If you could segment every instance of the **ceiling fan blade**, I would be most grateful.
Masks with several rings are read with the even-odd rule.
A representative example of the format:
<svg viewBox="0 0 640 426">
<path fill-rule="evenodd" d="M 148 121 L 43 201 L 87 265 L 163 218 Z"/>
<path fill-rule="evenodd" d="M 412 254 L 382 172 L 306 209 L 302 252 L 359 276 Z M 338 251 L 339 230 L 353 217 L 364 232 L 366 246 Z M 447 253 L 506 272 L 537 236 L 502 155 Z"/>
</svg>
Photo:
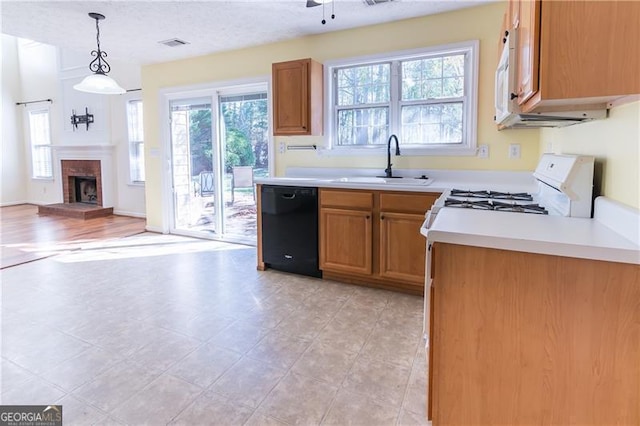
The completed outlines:
<svg viewBox="0 0 640 426">
<path fill-rule="evenodd" d="M 307 0 L 306 6 L 307 8 L 312 7 L 318 6 L 322 4 L 313 0 Z"/>
</svg>

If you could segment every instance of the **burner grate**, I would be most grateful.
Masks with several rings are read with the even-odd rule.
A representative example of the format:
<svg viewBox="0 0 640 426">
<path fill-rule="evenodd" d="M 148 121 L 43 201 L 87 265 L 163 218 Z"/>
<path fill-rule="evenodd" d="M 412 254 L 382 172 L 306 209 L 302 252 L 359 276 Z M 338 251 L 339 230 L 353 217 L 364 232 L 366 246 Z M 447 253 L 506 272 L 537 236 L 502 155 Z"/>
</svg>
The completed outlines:
<svg viewBox="0 0 640 426">
<path fill-rule="evenodd" d="M 532 201 L 533 199 L 532 195 L 525 193 L 512 193 L 506 192 L 488 191 L 484 190 L 478 191 L 453 189 L 450 191 L 450 195 L 456 197 L 479 198 L 496 199 L 507 200 L 528 201 Z"/>
<path fill-rule="evenodd" d="M 548 212 L 545 208 L 537 204 L 528 204 L 508 203 L 491 200 L 473 200 L 461 199 L 447 198 L 444 203 L 445 207 L 467 208 L 476 209 L 523 213 L 540 214 L 546 215 Z"/>
<path fill-rule="evenodd" d="M 490 201 L 485 200 L 481 201 L 460 200 L 458 199 L 447 198 L 445 201 L 445 206 L 450 206 L 454 207 L 467 208 L 481 209 L 488 210 L 493 210 L 493 206 Z"/>
</svg>

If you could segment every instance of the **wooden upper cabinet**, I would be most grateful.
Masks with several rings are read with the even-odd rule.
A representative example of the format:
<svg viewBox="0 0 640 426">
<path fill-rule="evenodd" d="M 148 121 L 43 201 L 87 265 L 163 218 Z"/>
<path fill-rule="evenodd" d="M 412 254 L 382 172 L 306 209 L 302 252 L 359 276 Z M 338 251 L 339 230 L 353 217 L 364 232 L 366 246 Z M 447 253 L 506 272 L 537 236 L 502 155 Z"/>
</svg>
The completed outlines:
<svg viewBox="0 0 640 426">
<path fill-rule="evenodd" d="M 572 110 L 605 109 L 609 103 L 626 96 L 640 94 L 640 2 L 618 0 L 600 1 L 511 0 L 514 26 L 518 29 L 516 90 L 521 108 L 524 112 L 547 112 Z"/>
<path fill-rule="evenodd" d="M 323 129 L 322 124 L 323 92 L 323 65 L 311 59 L 297 60 L 272 64 L 273 107 L 274 121 L 274 135 L 322 135 Z"/>
<path fill-rule="evenodd" d="M 518 26 L 517 49 L 516 57 L 519 58 L 516 70 L 516 88 L 518 96 L 518 101 L 521 105 L 538 91 L 538 78 L 537 71 L 539 68 L 539 54 L 540 12 L 541 0 L 525 0 L 519 2 L 515 18 L 516 25 Z"/>
</svg>

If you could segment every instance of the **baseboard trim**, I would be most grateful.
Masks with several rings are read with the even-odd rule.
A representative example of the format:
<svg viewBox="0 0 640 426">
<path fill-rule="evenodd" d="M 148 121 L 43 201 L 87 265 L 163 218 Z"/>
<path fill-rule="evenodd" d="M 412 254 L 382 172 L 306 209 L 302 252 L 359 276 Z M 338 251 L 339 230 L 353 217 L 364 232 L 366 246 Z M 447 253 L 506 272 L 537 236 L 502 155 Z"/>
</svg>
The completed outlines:
<svg viewBox="0 0 640 426">
<path fill-rule="evenodd" d="M 151 232 L 163 234 L 167 233 L 162 230 L 162 228 L 154 226 L 146 225 L 145 228 L 146 231 Z"/>
<path fill-rule="evenodd" d="M 146 214 L 144 213 L 134 212 L 122 210 L 115 210 L 114 208 L 113 215 L 117 215 L 140 218 L 146 218 Z"/>
<path fill-rule="evenodd" d="M 0 207 L 15 206 L 15 205 L 30 204 L 34 204 L 24 200 L 26 201 L 12 201 L 8 202 L 0 203 Z"/>
</svg>

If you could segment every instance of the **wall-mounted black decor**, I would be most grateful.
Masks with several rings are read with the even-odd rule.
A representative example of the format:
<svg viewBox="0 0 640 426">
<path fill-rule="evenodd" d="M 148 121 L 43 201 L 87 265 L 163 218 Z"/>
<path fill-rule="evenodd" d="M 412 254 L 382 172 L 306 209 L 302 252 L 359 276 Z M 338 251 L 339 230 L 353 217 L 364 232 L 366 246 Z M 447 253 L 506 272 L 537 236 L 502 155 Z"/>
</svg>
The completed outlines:
<svg viewBox="0 0 640 426">
<path fill-rule="evenodd" d="M 73 126 L 73 130 L 77 129 L 78 124 L 86 124 L 86 129 L 88 132 L 89 124 L 94 122 L 94 115 L 88 113 L 88 109 L 89 108 L 85 107 L 85 115 L 76 115 L 75 110 L 72 110 L 71 123 L 74 127 Z"/>
</svg>

